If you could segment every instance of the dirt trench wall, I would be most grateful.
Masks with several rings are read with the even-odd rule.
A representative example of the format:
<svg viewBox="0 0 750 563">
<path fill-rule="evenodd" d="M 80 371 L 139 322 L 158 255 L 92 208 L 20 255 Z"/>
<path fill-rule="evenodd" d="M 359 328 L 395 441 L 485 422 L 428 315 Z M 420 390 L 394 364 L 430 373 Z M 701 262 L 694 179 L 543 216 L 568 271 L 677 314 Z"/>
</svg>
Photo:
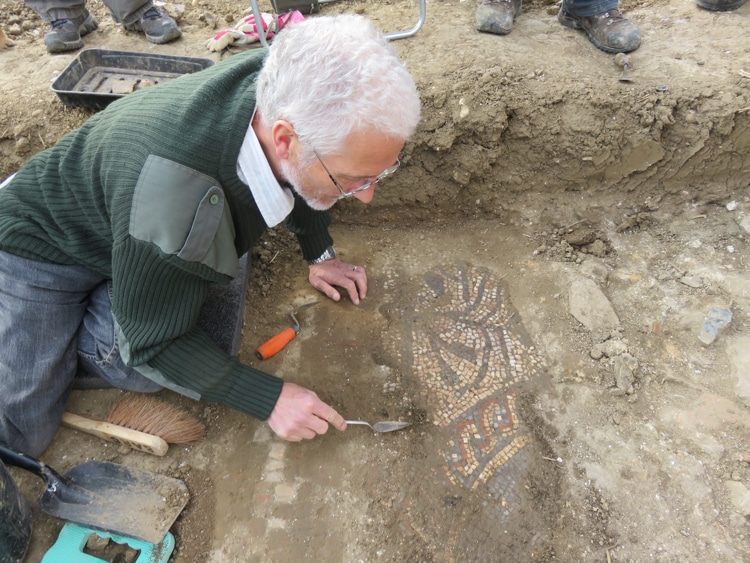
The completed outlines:
<svg viewBox="0 0 750 563">
<path fill-rule="evenodd" d="M 556 19 L 557 6 L 549 0 L 529 0 L 508 36 L 478 33 L 473 26 L 477 2 L 452 0 L 429 6 L 426 24 L 415 36 L 392 43 L 415 78 L 423 101 L 422 121 L 415 137 L 405 146 L 400 173 L 383 184 L 371 206 L 345 201 L 335 213 L 378 219 L 385 213 L 428 218 L 436 212 L 495 213 L 528 203 L 527 194 L 557 195 L 572 191 L 625 199 L 629 205 L 672 194 L 687 200 L 719 201 L 750 185 L 750 4 L 734 12 L 719 13 L 698 9 L 692 0 L 622 0 L 623 11 L 643 29 L 643 45 L 629 56 L 629 82 L 618 82 L 622 69 L 615 65 L 613 56 L 594 48 L 582 32 L 562 27 Z M 14 0 L 8 14 L 37 25 L 0 57 L 0 123 L 0 177 L 13 172 L 29 158 L 93 115 L 93 111 L 65 108 L 49 89 L 49 83 L 76 54 L 46 55 L 41 40 L 43 26 L 29 8 Z M 356 6 L 385 30 L 408 28 L 414 22 L 417 0 L 395 4 L 364 2 Z M 102 12 L 102 29 L 87 39 L 87 47 L 136 48 Z M 183 40 L 157 50 L 203 57 L 209 54 L 199 39 L 209 31 L 187 26 Z M 325 10 L 347 11 L 347 6 L 333 4 Z M 191 11 L 186 23 L 199 16 Z"/>
<path fill-rule="evenodd" d="M 660 91 L 644 87 L 621 92 L 571 84 L 564 90 L 554 90 L 545 83 L 545 75 L 520 77 L 513 82 L 500 69 L 476 70 L 451 77 L 451 88 L 435 88 L 420 82 L 424 116 L 415 137 L 405 147 L 402 168 L 389 189 L 380 190 L 371 207 L 428 206 L 433 211 L 497 212 L 514 203 L 517 195 L 529 191 L 557 193 L 570 191 L 652 194 L 674 194 L 686 189 L 700 189 L 703 198 L 721 199 L 748 185 L 750 158 L 750 94 L 739 86 L 726 91 Z M 44 125 L 37 122 L 23 129 L 22 134 L 3 139 L 7 156 L 3 172 L 11 173 L 35 152 L 56 141 L 44 133 Z M 92 113 L 76 109 L 82 123 Z"/>
<path fill-rule="evenodd" d="M 622 72 L 612 56 L 593 47 L 582 33 L 562 27 L 555 16 L 557 8 L 537 2 L 526 5 L 509 36 L 477 33 L 473 28 L 474 3 L 442 4 L 439 18 L 413 38 L 397 43 L 398 50 L 417 80 L 423 103 L 423 120 L 415 138 L 406 146 L 403 170 L 392 181 L 393 188 L 380 190 L 373 206 L 416 204 L 437 211 L 495 212 L 526 200 L 522 195 L 536 192 L 554 195 L 570 191 L 617 196 L 636 201 L 673 194 L 682 198 L 719 201 L 750 185 L 750 21 L 746 7 L 728 14 L 700 10 L 691 0 L 623 0 L 623 9 L 643 29 L 642 47 L 628 55 L 630 83 L 618 81 Z"/>
<path fill-rule="evenodd" d="M 493 213 L 514 202 L 514 195 L 529 191 L 557 193 L 571 190 L 598 193 L 631 194 L 639 200 L 654 194 L 672 194 L 695 189 L 701 192 L 701 199 L 721 199 L 748 185 L 750 138 L 749 100 L 747 93 L 739 90 L 715 92 L 662 91 L 640 88 L 623 93 L 586 91 L 572 85 L 560 92 L 536 87 L 543 77 L 524 78 L 515 84 L 495 88 L 495 80 L 468 76 L 456 81 L 451 91 L 432 92 L 422 87 L 425 118 L 413 142 L 407 146 L 404 170 L 400 173 L 395 191 L 382 190 L 374 205 L 391 205 L 393 197 L 403 203 L 429 204 L 432 209 L 451 211 L 461 208 Z"/>
</svg>

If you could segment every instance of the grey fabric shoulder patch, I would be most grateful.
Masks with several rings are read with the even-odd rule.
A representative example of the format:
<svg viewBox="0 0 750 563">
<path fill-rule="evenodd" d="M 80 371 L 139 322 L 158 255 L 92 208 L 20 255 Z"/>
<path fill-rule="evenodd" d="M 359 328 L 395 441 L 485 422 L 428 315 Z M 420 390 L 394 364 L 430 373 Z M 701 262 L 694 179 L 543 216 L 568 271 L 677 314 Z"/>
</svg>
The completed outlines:
<svg viewBox="0 0 750 563">
<path fill-rule="evenodd" d="M 224 192 L 214 179 L 191 168 L 158 156 L 149 155 L 139 177 L 134 193 L 129 226 L 129 234 L 137 239 L 155 244 L 165 253 L 174 255 L 188 262 L 198 262 L 210 267 L 216 271 L 234 277 L 238 272 L 238 258 L 234 245 L 235 230 L 229 209 L 225 202 Z"/>
</svg>

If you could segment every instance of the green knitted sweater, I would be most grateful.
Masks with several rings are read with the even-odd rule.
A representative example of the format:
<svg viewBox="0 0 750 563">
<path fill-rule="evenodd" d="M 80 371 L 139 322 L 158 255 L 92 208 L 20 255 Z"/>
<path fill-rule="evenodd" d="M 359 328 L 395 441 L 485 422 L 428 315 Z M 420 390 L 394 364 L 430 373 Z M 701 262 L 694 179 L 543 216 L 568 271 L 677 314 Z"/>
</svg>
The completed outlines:
<svg viewBox="0 0 750 563">
<path fill-rule="evenodd" d="M 207 400 L 220 402 L 262 419 L 269 417 L 281 390 L 281 379 L 240 363 L 225 353 L 195 324 L 210 283 L 227 284 L 237 272 L 239 258 L 253 246 L 267 227 L 249 189 L 237 177 L 237 157 L 255 107 L 255 81 L 266 51 L 260 50 L 236 55 L 208 69 L 127 95 L 60 140 L 55 146 L 32 157 L 0 193 L 0 250 L 47 263 L 84 265 L 113 279 L 113 315 L 119 330 L 121 352 L 127 364 Z M 297 235 L 305 260 L 319 256 L 332 241 L 328 232 L 329 214 L 312 210 L 298 197 L 285 225 Z"/>
</svg>

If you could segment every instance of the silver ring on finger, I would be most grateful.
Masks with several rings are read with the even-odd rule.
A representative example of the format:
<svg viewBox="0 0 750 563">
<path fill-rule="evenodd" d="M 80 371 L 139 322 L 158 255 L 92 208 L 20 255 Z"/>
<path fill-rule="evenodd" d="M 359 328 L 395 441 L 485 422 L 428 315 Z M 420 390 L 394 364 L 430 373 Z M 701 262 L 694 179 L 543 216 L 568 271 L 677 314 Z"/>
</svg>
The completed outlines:
<svg viewBox="0 0 750 563">
<path fill-rule="evenodd" d="M 357 271 L 358 267 L 356 266 L 354 266 L 353 269 L 353 271 Z"/>
</svg>

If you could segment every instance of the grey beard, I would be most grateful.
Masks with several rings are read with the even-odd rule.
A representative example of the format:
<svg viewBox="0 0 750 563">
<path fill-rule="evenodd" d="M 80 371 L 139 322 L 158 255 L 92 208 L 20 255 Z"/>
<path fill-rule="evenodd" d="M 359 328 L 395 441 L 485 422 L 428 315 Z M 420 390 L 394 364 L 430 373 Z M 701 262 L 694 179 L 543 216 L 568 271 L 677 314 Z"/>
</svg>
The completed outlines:
<svg viewBox="0 0 750 563">
<path fill-rule="evenodd" d="M 329 204 L 323 203 L 320 198 L 308 195 L 301 187 L 302 181 L 298 169 L 290 165 L 283 160 L 280 164 L 282 172 L 294 191 L 305 201 L 310 208 L 319 211 L 325 211 L 331 208 L 335 203 L 335 201 Z"/>
</svg>

